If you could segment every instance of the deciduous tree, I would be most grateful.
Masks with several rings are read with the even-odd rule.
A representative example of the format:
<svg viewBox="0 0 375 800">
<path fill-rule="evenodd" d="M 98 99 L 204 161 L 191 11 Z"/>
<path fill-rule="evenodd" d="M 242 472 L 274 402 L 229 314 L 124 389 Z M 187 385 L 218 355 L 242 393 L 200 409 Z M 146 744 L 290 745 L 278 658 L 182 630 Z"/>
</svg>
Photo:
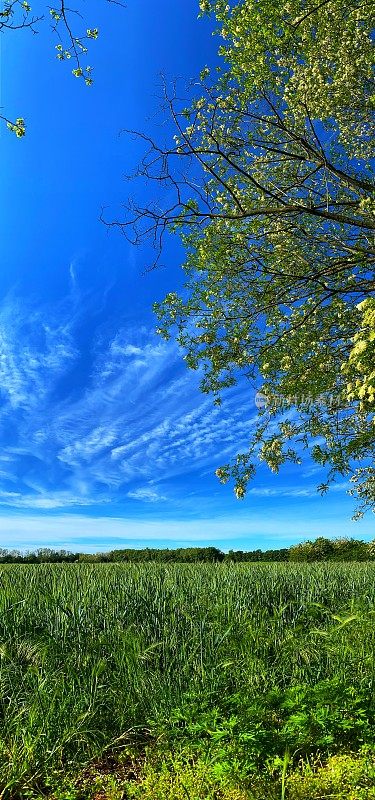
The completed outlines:
<svg viewBox="0 0 375 800">
<path fill-rule="evenodd" d="M 260 459 L 276 472 L 285 461 L 300 462 L 306 449 L 317 463 L 327 467 L 327 481 L 318 488 L 323 492 L 338 475 L 350 475 L 361 502 L 357 514 L 375 503 L 374 472 L 371 465 L 374 453 L 374 235 L 375 223 L 374 178 L 371 164 L 374 136 L 373 41 L 373 4 L 367 0 L 281 0 L 243 0 L 233 5 L 202 0 L 201 11 L 216 14 L 223 43 L 220 52 L 225 64 L 216 80 L 204 69 L 188 109 L 175 90 L 165 93 L 165 105 L 175 124 L 175 140 L 162 144 L 142 135 L 148 147 L 137 174 L 155 185 L 155 202 L 145 207 L 132 200 L 126 218 L 114 222 L 136 243 L 151 235 L 159 259 L 166 233 L 179 232 L 186 249 L 186 286 L 180 295 L 172 291 L 156 309 L 165 338 L 175 329 L 189 367 L 203 371 L 201 387 L 220 403 L 222 391 L 244 376 L 261 389 L 267 400 L 247 449 L 216 472 L 222 482 L 234 477 L 236 495 L 241 499 Z"/>
</svg>

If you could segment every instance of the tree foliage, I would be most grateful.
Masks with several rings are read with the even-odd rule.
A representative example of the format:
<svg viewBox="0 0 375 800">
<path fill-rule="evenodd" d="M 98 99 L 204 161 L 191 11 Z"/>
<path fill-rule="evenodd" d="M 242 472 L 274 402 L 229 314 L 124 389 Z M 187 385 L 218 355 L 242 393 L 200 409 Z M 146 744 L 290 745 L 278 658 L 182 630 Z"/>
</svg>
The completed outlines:
<svg viewBox="0 0 375 800">
<path fill-rule="evenodd" d="M 88 87 L 93 84 L 92 67 L 86 63 L 89 43 L 99 37 L 99 31 L 97 27 L 86 28 L 79 8 L 73 8 L 68 7 L 65 0 L 60 0 L 52 7 L 36 0 L 37 9 L 31 6 L 27 0 L 6 0 L 0 13 L 0 33 L 28 30 L 34 34 L 38 34 L 39 26 L 48 20 L 56 43 L 54 46 L 56 58 L 60 61 L 68 61 L 71 65 L 71 71 L 74 76 L 83 80 Z M 14 133 L 18 138 L 22 138 L 26 133 L 26 125 L 24 117 L 19 117 L 13 120 L 0 113 L 0 118 L 5 122 L 9 130 Z M 107 3 L 123 6 L 122 0 L 106 0 Z"/>
<path fill-rule="evenodd" d="M 175 329 L 189 367 L 203 370 L 201 388 L 221 402 L 222 391 L 244 376 L 261 389 L 267 400 L 247 449 L 216 472 L 223 482 L 234 477 L 236 495 L 241 499 L 260 459 L 276 472 L 285 461 L 300 462 L 305 449 L 318 464 L 327 466 L 327 481 L 319 487 L 323 493 L 337 475 L 352 475 L 354 492 L 361 499 L 358 515 L 375 500 L 374 475 L 370 462 L 374 454 L 374 257 L 375 202 L 372 163 L 374 134 L 373 43 L 373 4 L 367 0 L 281 0 L 242 0 L 234 5 L 202 0 L 201 12 L 216 14 L 222 44 L 219 51 L 225 63 L 215 81 L 205 68 L 188 109 L 175 90 L 165 93 L 165 103 L 177 130 L 173 141 L 162 145 L 143 135 L 148 148 L 137 173 L 162 191 L 147 208 L 131 201 L 126 219 L 114 222 L 136 243 L 151 235 L 159 259 L 166 233 L 179 232 L 186 249 L 186 284 L 181 296 L 172 291 L 156 308 L 162 335 L 168 337 Z"/>
<path fill-rule="evenodd" d="M 120 549 L 107 552 L 89 553 L 75 553 L 64 550 L 56 550 L 46 547 L 24 552 L 0 548 L 0 564 L 11 563 L 37 564 L 42 563 L 143 563 L 187 563 L 191 564 L 202 563 L 239 562 L 281 562 L 290 561 L 304 562 L 327 561 L 342 562 L 359 561 L 371 561 L 375 559 L 375 540 L 370 543 L 351 538 L 342 538 L 328 539 L 320 537 L 313 541 L 308 540 L 287 548 L 264 550 L 258 549 L 253 551 L 231 550 L 226 553 L 215 547 L 162 548 Z"/>
</svg>

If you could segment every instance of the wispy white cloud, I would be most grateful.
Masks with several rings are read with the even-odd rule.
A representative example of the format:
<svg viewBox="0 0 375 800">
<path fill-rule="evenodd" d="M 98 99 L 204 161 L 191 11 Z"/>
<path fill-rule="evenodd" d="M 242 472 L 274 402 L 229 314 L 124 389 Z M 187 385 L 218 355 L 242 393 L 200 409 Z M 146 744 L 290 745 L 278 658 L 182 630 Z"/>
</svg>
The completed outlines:
<svg viewBox="0 0 375 800">
<path fill-rule="evenodd" d="M 127 493 L 127 497 L 132 499 L 154 503 L 154 502 L 163 501 L 167 499 L 167 497 L 163 495 L 155 489 L 151 487 L 141 487 L 141 488 L 131 491 Z"/>
<path fill-rule="evenodd" d="M 317 519 L 310 519 L 302 523 L 297 519 L 290 519 L 290 515 L 281 515 L 277 522 L 259 513 L 216 517 L 200 520 L 182 520 L 178 519 L 148 520 L 102 516 L 94 517 L 81 514 L 7 515 L 0 516 L 0 546 L 26 549 L 49 545 L 76 551 L 104 551 L 120 547 L 167 546 L 185 546 L 209 543 L 224 549 L 237 548 L 245 549 L 287 546 L 305 539 L 317 537 Z M 357 536 L 369 540 L 373 538 L 372 521 L 364 520 L 357 524 L 344 520 L 338 531 L 332 523 L 332 519 L 318 519 L 319 534 L 327 537 L 340 536 Z"/>
<path fill-rule="evenodd" d="M 78 310 L 71 317 L 69 305 L 62 305 L 53 312 L 49 309 L 31 309 L 10 296 L 0 311 L 0 379 L 4 401 L 0 415 L 3 425 L 0 485 L 0 504 L 22 508 L 58 508 L 128 498 L 150 503 L 164 502 L 165 495 L 154 488 L 143 488 L 161 481 L 171 481 L 188 472 L 214 468 L 246 442 L 255 417 L 251 393 L 245 388 L 235 391 L 221 410 L 212 405 L 211 399 L 199 394 L 197 375 L 187 371 L 176 343 L 162 341 L 146 328 L 122 327 L 106 338 L 102 331 L 95 334 L 89 349 L 81 344 L 77 322 L 81 322 Z M 70 272 L 74 284 L 75 268 L 72 263 Z"/>
<path fill-rule="evenodd" d="M 76 264 L 74 260 L 72 260 L 69 266 L 69 273 L 71 285 L 72 292 L 74 295 L 77 291 L 77 285 L 78 287 L 76 269 Z"/>
<path fill-rule="evenodd" d="M 34 510 L 49 510 L 89 506 L 93 506 L 93 498 L 78 492 L 76 493 L 65 491 L 56 491 L 50 490 L 48 493 L 41 489 L 33 493 L 20 492 L 0 491 L 0 506 L 6 506 L 19 509 Z M 108 504 L 112 500 L 109 496 L 98 495 L 95 499 L 95 505 Z"/>
<path fill-rule="evenodd" d="M 0 506 L 34 510 L 77 509 L 102 504 L 138 502 L 139 506 L 165 507 L 166 503 L 187 502 L 183 479 L 192 473 L 207 476 L 246 446 L 257 417 L 253 390 L 245 383 L 228 392 L 220 409 L 199 391 L 199 375 L 187 371 L 176 343 L 162 341 L 146 327 L 121 326 L 110 334 L 95 329 L 91 341 L 82 343 L 79 332 L 86 310 L 81 297 L 81 312 L 63 303 L 54 311 L 27 307 L 13 297 L 8 297 L 0 310 L 0 391 L 3 401 L 0 411 Z M 254 484 L 249 490 L 249 498 L 284 498 L 307 499 L 316 495 L 315 484 L 319 479 L 315 472 L 300 474 L 298 484 L 287 475 L 287 486 L 283 475 L 277 485 Z M 333 492 L 344 492 L 349 485 L 343 482 L 333 485 Z M 72 265 L 72 281 L 76 274 Z"/>
<path fill-rule="evenodd" d="M 69 367 L 76 356 L 76 348 L 73 341 L 69 319 L 52 321 L 47 315 L 23 305 L 10 295 L 4 302 L 0 312 L 0 396 L 2 400 L 1 416 L 3 420 L 16 409 L 35 409 L 50 392 L 55 382 Z"/>
<path fill-rule="evenodd" d="M 282 485 L 277 487 L 252 487 L 248 490 L 248 494 L 259 497 L 315 497 L 317 494 L 317 486 L 288 486 Z M 331 484 L 329 491 L 332 492 L 347 492 L 351 485 L 349 481 L 340 481 L 335 483 Z"/>
</svg>

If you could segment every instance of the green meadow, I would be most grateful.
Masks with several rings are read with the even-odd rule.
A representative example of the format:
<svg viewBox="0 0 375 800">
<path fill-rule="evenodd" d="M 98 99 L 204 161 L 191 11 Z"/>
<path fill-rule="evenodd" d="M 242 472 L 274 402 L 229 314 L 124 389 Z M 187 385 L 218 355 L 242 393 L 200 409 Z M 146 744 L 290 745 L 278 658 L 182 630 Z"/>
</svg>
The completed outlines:
<svg viewBox="0 0 375 800">
<path fill-rule="evenodd" d="M 121 798 L 152 800 L 254 799 L 312 800 L 327 797 L 358 799 L 375 797 L 374 761 L 375 617 L 375 564 L 234 564 L 162 565 L 136 564 L 3 565 L 0 569 L 0 679 L 1 695 L 0 770 L 1 798 Z"/>
</svg>

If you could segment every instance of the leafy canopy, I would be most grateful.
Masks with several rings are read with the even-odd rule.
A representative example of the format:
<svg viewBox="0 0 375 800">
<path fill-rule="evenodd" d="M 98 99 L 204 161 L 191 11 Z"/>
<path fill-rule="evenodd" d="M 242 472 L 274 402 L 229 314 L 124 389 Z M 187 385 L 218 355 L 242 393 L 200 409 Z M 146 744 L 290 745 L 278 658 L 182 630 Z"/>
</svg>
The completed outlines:
<svg viewBox="0 0 375 800">
<path fill-rule="evenodd" d="M 205 68 L 189 108 L 165 89 L 165 102 L 177 128 L 173 143 L 163 146 L 142 135 L 148 147 L 138 173 L 161 189 L 161 197 L 146 208 L 130 201 L 128 218 L 116 222 L 135 243 L 151 234 L 159 257 L 165 234 L 178 231 L 186 248 L 186 285 L 180 296 L 172 292 L 156 307 L 162 335 L 168 337 L 175 328 L 189 367 L 203 370 L 202 391 L 212 393 L 220 404 L 222 391 L 246 376 L 267 398 L 248 448 L 216 472 L 222 482 L 234 477 L 236 495 L 241 499 L 260 459 L 276 472 L 285 461 L 300 462 L 305 448 L 318 464 L 327 466 L 327 482 L 319 487 L 323 492 L 337 475 L 350 475 L 361 501 L 358 514 L 375 501 L 375 475 L 370 463 L 374 453 L 374 244 L 375 212 L 373 171 L 374 107 L 372 36 L 373 3 L 356 0 L 280 0 L 243 0 L 233 5 L 202 0 L 200 12 L 216 14 L 224 64 L 215 80 Z"/>
</svg>

